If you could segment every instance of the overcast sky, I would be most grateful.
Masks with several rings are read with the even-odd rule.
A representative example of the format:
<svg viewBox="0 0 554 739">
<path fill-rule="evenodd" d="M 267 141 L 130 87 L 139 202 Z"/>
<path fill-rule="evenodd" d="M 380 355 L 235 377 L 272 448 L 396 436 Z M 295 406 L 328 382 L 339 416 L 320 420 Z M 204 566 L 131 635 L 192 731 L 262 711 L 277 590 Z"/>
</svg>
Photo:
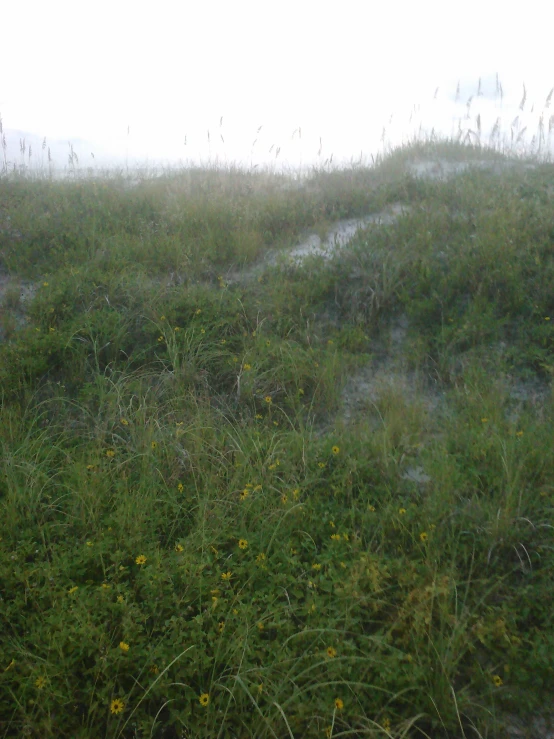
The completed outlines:
<svg viewBox="0 0 554 739">
<path fill-rule="evenodd" d="M 482 76 L 485 96 L 474 102 L 471 113 L 474 117 L 481 106 L 484 127 L 501 115 L 503 129 L 509 131 L 526 83 L 528 100 L 522 119 L 534 104 L 536 117 L 554 83 L 551 53 L 551 26 L 544 1 L 529 0 L 515 10 L 497 0 L 455 2 L 428 0 L 378 3 L 361 0 L 278 0 L 226 0 L 158 0 L 151 2 L 120 0 L 29 0 L 21 4 L 8 0 L 1 14 L 0 75 L 0 112 L 5 130 L 36 134 L 49 140 L 87 140 L 77 146 L 150 160 L 216 158 L 244 163 L 270 161 L 277 155 L 297 165 L 334 155 L 334 162 L 376 152 L 384 125 L 391 143 L 399 142 L 411 126 L 435 127 L 448 135 Z M 458 79 L 462 86 L 460 106 L 452 107 Z M 496 72 L 504 89 L 503 109 L 496 91 Z M 554 112 L 554 101 L 544 120 Z"/>
</svg>

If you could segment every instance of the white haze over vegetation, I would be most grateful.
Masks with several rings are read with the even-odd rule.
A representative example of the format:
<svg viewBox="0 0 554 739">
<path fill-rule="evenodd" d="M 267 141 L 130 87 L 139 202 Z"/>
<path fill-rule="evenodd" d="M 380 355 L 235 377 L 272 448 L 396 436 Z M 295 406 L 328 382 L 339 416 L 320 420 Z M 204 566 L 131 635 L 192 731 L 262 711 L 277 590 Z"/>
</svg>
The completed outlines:
<svg viewBox="0 0 554 739">
<path fill-rule="evenodd" d="M 482 143 L 487 143 L 496 120 L 500 118 L 499 139 L 508 145 L 527 127 L 524 138 L 528 147 L 539 131 L 541 114 L 546 149 L 552 107 L 545 107 L 553 79 L 545 4 L 532 0 L 516 13 L 509 12 L 505 3 L 468 1 L 461 6 L 426 0 L 417 3 L 391 2 L 382 7 L 357 0 L 331 4 L 311 2 L 176 2 L 161 0 L 153 4 L 116 0 L 82 0 L 79 4 L 57 0 L 46 3 L 31 0 L 23 5 L 10 2 L 2 14 L 0 110 L 5 137 L 4 165 L 48 166 L 48 150 L 55 166 L 142 165 L 205 163 L 302 167 L 367 159 L 384 148 L 423 134 L 455 135 L 459 125 L 476 141 L 479 114 Z"/>
</svg>

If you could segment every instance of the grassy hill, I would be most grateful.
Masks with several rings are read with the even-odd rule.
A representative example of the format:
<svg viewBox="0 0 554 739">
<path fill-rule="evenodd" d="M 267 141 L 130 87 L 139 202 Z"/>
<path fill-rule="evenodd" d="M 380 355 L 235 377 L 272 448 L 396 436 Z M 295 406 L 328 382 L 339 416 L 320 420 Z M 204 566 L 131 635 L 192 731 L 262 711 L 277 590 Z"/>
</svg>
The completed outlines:
<svg viewBox="0 0 554 739">
<path fill-rule="evenodd" d="M 554 674 L 553 585 L 554 419 L 551 384 L 554 367 L 554 167 L 549 162 L 510 160 L 491 150 L 455 144 L 415 142 L 366 167 L 315 172 L 307 178 L 233 170 L 191 170 L 130 182 L 121 177 L 53 181 L 12 176 L 0 178 L 0 537 L 0 735 L 42 737 L 473 737 L 538 736 L 552 716 Z M 376 216 L 341 246 L 290 253 L 310 232 L 323 239 L 338 220 Z"/>
</svg>

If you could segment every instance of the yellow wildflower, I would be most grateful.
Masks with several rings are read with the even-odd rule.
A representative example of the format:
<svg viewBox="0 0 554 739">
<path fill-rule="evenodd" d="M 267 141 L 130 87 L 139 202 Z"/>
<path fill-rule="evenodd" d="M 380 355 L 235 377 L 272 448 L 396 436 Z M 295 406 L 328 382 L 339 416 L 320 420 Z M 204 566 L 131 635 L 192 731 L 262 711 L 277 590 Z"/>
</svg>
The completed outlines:
<svg viewBox="0 0 554 739">
<path fill-rule="evenodd" d="M 110 709 L 111 713 L 113 714 L 117 714 L 122 713 L 125 707 L 125 703 L 120 699 L 115 699 L 111 702 Z"/>
</svg>

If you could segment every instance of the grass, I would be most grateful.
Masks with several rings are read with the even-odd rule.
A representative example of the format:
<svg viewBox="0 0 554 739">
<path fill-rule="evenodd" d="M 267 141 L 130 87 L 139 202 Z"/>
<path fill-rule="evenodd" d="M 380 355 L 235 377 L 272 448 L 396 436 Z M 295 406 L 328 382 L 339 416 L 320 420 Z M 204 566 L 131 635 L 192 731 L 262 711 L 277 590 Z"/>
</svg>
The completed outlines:
<svg viewBox="0 0 554 739">
<path fill-rule="evenodd" d="M 417 157 L 504 158 L 498 151 L 468 143 L 415 141 L 365 167 L 313 173 L 301 187 L 290 187 L 285 175 L 235 170 L 190 170 L 142 180 L 131 189 L 117 178 L 53 181 L 6 175 L 0 182 L 1 265 L 12 281 L 3 294 L 0 354 L 1 655 L 0 726 L 1 736 L 80 737 L 501 737 L 512 719 L 544 718 L 554 676 L 552 607 L 554 467 L 552 379 L 554 364 L 554 280 L 552 163 L 535 160 L 535 170 L 468 171 L 447 182 L 421 180 L 403 172 L 402 165 Z M 410 208 L 392 224 L 368 227 L 332 258 L 313 257 L 296 264 L 262 261 L 267 248 L 287 250 L 308 229 L 323 233 L 334 219 L 371 214 L 399 201 Z M 344 393 L 354 377 L 371 377 L 379 369 L 406 382 L 360 387 L 352 415 L 343 414 Z M 252 279 L 230 279 L 251 264 L 259 267 Z"/>
</svg>

